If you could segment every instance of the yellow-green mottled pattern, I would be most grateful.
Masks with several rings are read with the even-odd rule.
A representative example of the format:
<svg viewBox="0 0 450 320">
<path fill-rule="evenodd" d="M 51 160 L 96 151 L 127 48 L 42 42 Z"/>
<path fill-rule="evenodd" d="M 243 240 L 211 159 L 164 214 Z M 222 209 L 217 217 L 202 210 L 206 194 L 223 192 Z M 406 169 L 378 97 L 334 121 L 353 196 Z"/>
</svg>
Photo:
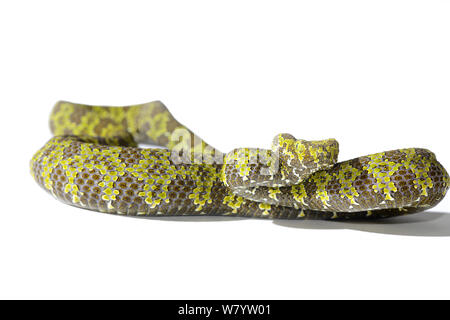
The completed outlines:
<svg viewBox="0 0 450 320">
<path fill-rule="evenodd" d="M 318 218 L 323 219 L 346 218 L 375 218 L 396 216 L 425 210 L 434 206 L 445 196 L 450 184 L 448 173 L 429 150 L 415 148 L 388 151 L 337 163 L 338 145 L 334 139 L 319 141 L 298 140 L 288 134 L 279 134 L 274 140 L 271 150 L 257 149 L 237 149 L 225 155 L 207 144 L 174 118 L 161 102 L 123 107 L 99 107 L 63 102 L 56 104 L 51 114 L 50 126 L 54 135 L 31 159 L 31 172 L 37 183 L 58 199 L 71 205 L 103 212 L 132 215 L 223 215 L 276 218 Z M 196 161 L 189 163 L 174 160 L 172 151 L 180 147 L 186 148 Z M 169 149 L 144 149 L 136 147 L 138 143 L 155 144 Z M 195 158 L 198 152 L 206 152 L 206 160 L 202 162 Z M 179 136 L 190 138 L 180 142 Z M 223 161 L 210 162 L 212 157 Z"/>
</svg>

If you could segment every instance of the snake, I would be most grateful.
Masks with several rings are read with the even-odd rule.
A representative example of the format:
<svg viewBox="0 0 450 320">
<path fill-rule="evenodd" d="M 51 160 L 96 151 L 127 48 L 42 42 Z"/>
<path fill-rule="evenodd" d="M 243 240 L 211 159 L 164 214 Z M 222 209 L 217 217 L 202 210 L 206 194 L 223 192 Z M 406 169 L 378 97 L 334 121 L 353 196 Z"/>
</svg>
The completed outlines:
<svg viewBox="0 0 450 320">
<path fill-rule="evenodd" d="M 421 148 L 408 148 L 382 152 L 338 162 L 339 144 L 335 139 L 312 141 L 297 139 L 291 134 L 284 133 L 276 135 L 269 148 L 237 148 L 227 153 L 223 153 L 211 146 L 174 118 L 165 105 L 160 101 L 128 106 L 97 106 L 60 101 L 51 109 L 50 126 L 53 137 L 35 153 L 30 162 L 31 175 L 41 187 L 62 202 L 77 207 L 106 213 L 137 216 L 223 216 L 280 219 L 365 219 L 392 217 L 424 211 L 437 205 L 444 197 L 450 185 L 450 176 L 431 151 Z"/>
</svg>

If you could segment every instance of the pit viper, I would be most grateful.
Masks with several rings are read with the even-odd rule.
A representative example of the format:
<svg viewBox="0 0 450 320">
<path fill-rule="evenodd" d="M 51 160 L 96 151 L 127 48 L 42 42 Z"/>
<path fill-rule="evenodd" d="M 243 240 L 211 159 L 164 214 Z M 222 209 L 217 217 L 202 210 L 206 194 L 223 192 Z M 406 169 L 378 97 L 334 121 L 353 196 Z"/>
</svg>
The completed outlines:
<svg viewBox="0 0 450 320">
<path fill-rule="evenodd" d="M 50 127 L 54 136 L 33 156 L 30 165 L 32 175 L 39 185 L 58 199 L 73 206 L 102 212 L 129 215 L 224 215 L 242 217 L 280 218 L 351 219 L 392 217 L 422 211 L 433 207 L 443 199 L 450 185 L 449 175 L 431 151 L 419 148 L 409 148 L 377 153 L 337 163 L 338 145 L 336 140 L 309 141 L 298 139 L 288 133 L 275 136 L 271 149 L 239 148 L 225 154 L 212 147 L 175 119 L 166 107 L 159 101 L 124 107 L 93 106 L 60 101 L 53 108 L 50 118 Z M 160 146 L 157 148 L 140 148 L 139 143 Z"/>
</svg>

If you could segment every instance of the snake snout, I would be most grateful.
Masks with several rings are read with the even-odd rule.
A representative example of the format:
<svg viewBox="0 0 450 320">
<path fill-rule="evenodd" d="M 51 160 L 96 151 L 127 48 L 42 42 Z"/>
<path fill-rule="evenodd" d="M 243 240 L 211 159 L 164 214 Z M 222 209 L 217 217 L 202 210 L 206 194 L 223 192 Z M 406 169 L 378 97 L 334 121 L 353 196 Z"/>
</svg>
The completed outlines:
<svg viewBox="0 0 450 320">
<path fill-rule="evenodd" d="M 297 158 L 301 161 L 302 166 L 306 166 L 311 168 L 315 171 L 327 169 L 333 166 L 337 162 L 339 150 L 339 144 L 337 140 L 331 138 L 326 140 L 308 141 L 298 140 Z"/>
<path fill-rule="evenodd" d="M 282 176 L 293 183 L 297 183 L 309 176 L 316 171 L 327 169 L 333 166 L 337 161 L 339 146 L 338 142 L 334 139 L 330 139 L 314 141 L 309 141 L 295 138 L 295 137 L 289 134 L 278 134 L 274 140 L 272 150 L 276 151 L 280 160 Z"/>
</svg>

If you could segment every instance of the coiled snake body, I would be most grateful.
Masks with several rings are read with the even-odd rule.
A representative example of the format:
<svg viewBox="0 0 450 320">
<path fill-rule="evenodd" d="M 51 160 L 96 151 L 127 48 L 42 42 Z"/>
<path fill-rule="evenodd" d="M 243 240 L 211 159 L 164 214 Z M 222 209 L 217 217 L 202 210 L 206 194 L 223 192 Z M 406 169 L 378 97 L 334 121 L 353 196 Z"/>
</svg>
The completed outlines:
<svg viewBox="0 0 450 320">
<path fill-rule="evenodd" d="M 317 218 L 321 219 L 376 218 L 396 216 L 422 211 L 433 207 L 443 199 L 450 185 L 449 175 L 431 152 L 425 149 L 411 148 L 378 153 L 337 163 L 338 145 L 334 139 L 319 141 L 298 140 L 288 134 L 279 134 L 274 140 L 271 150 L 243 148 L 224 154 L 213 148 L 176 120 L 162 103 L 158 101 L 140 105 L 124 107 L 97 107 L 60 101 L 56 104 L 51 114 L 50 126 L 54 136 L 31 159 L 31 173 L 38 184 L 62 201 L 75 206 L 103 212 L 131 215 L 222 215 L 276 218 Z M 138 143 L 154 144 L 166 149 L 138 148 Z"/>
</svg>

